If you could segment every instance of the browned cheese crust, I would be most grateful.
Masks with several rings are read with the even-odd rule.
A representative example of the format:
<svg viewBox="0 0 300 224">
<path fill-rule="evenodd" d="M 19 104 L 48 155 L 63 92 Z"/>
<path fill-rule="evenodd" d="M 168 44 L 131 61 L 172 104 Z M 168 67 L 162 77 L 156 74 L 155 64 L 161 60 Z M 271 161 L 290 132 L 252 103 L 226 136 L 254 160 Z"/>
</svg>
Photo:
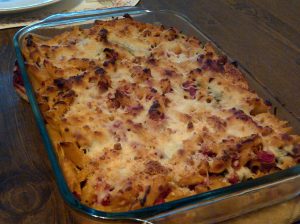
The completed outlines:
<svg viewBox="0 0 300 224">
<path fill-rule="evenodd" d="M 287 122 L 280 120 L 270 113 L 270 106 L 249 89 L 247 82 L 239 70 L 227 60 L 225 56 L 218 56 L 210 43 L 203 45 L 195 38 L 186 36 L 174 28 L 167 28 L 139 22 L 129 18 L 107 21 L 96 21 L 92 27 L 87 29 L 75 28 L 49 39 L 30 34 L 24 41 L 23 54 L 26 60 L 28 71 L 44 118 L 70 189 L 84 204 L 103 211 L 127 211 L 162 203 L 219 188 L 295 166 L 300 161 L 300 136 L 290 134 L 291 128 L 287 127 Z"/>
</svg>

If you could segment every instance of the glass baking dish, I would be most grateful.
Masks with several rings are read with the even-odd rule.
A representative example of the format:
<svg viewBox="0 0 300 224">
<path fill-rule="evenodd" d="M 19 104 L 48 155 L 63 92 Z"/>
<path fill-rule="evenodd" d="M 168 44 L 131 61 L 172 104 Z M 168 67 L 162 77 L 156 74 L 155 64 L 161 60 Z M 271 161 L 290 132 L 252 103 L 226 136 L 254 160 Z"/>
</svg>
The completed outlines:
<svg viewBox="0 0 300 224">
<path fill-rule="evenodd" d="M 43 139 L 47 153 L 53 169 L 59 190 L 66 203 L 76 210 L 94 218 L 96 223 L 174 223 L 214 223 L 244 214 L 244 213 L 268 206 L 297 197 L 300 192 L 300 165 L 260 178 L 185 198 L 133 211 L 113 213 L 100 211 L 94 209 L 80 203 L 69 190 L 65 179 L 61 169 L 37 103 L 33 89 L 26 71 L 21 51 L 21 44 L 24 37 L 30 33 L 38 34 L 43 36 L 50 37 L 63 32 L 75 26 L 88 27 L 97 19 L 104 20 L 129 14 L 137 20 L 155 24 L 162 24 L 168 27 L 174 26 L 185 33 L 185 34 L 195 36 L 203 42 L 211 41 L 183 15 L 176 12 L 167 10 L 153 11 L 142 9 L 135 7 L 126 7 L 122 8 L 105 9 L 53 15 L 40 22 L 24 28 L 17 32 L 14 38 L 14 44 L 18 61 L 27 93 L 38 127 Z M 291 125 L 297 133 L 300 133 L 300 121 L 283 107 L 269 92 L 267 88 L 256 80 L 255 76 L 246 71 L 239 65 L 250 85 L 260 96 L 271 101 L 279 117 L 289 121 Z M 220 53 L 225 53 L 215 43 L 214 44 Z"/>
</svg>

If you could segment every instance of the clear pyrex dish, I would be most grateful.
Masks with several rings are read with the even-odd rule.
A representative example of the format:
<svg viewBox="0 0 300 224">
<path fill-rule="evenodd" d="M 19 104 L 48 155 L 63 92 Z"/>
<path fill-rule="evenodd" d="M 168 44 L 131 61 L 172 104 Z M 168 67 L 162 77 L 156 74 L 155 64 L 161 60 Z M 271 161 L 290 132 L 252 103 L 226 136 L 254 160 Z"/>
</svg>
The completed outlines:
<svg viewBox="0 0 300 224">
<path fill-rule="evenodd" d="M 27 94 L 52 167 L 59 190 L 66 203 L 76 210 L 94 218 L 100 223 L 134 223 L 138 222 L 151 223 L 213 223 L 234 217 L 250 211 L 297 197 L 300 192 L 300 167 L 299 165 L 289 169 L 256 179 L 252 180 L 185 198 L 133 211 L 113 213 L 96 210 L 80 203 L 69 190 L 65 179 L 61 169 L 37 103 L 34 92 L 27 74 L 21 51 L 21 47 L 22 40 L 27 34 L 32 33 L 42 35 L 47 37 L 51 37 L 70 29 L 75 26 L 88 27 L 96 20 L 106 20 L 115 17 L 122 16 L 127 13 L 137 20 L 155 24 L 162 24 L 168 27 L 172 26 L 184 32 L 185 34 L 195 36 L 203 42 L 211 41 L 183 15 L 176 12 L 167 10 L 153 11 L 132 7 L 118 8 L 87 11 L 72 13 L 53 15 L 40 22 L 24 28 L 17 32 L 14 38 L 14 44 L 16 51 L 17 59 L 21 70 Z M 254 76 L 239 66 L 251 86 L 262 98 L 271 100 L 278 116 L 283 119 L 288 120 L 296 133 L 300 133 L 300 121 L 283 107 L 269 92 L 268 89 L 257 81 Z M 220 47 L 217 49 L 223 53 Z"/>
</svg>

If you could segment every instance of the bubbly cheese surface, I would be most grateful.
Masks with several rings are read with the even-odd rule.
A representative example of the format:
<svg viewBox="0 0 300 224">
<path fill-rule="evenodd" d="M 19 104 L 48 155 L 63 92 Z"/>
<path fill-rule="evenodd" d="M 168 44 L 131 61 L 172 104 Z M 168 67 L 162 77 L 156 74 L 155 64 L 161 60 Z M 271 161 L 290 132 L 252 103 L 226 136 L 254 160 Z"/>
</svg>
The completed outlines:
<svg viewBox="0 0 300 224">
<path fill-rule="evenodd" d="M 159 204 L 255 178 L 296 165 L 300 159 L 300 136 L 290 134 L 290 129 L 285 122 L 280 120 L 270 113 L 269 107 L 255 92 L 250 90 L 246 81 L 240 71 L 223 56 L 217 54 L 211 44 L 202 44 L 196 38 L 186 36 L 174 28 L 167 28 L 139 22 L 129 18 L 108 21 L 96 21 L 92 27 L 87 29 L 76 28 L 46 40 L 39 36 L 29 35 L 24 41 L 23 52 L 40 107 L 71 191 L 85 204 L 94 208 L 105 211 L 126 211 Z"/>
</svg>

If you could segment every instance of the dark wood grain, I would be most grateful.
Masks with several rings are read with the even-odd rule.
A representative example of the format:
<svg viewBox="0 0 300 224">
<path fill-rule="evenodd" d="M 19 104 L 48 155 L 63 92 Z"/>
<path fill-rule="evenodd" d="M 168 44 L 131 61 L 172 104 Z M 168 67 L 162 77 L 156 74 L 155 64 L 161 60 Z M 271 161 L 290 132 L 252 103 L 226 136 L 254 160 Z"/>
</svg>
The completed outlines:
<svg viewBox="0 0 300 224">
<path fill-rule="evenodd" d="M 214 0 L 201 1 L 197 0 L 143 0 L 139 5 L 146 8 L 155 9 L 170 9 L 186 14 L 196 26 L 219 45 L 232 57 L 236 59 L 242 64 L 264 84 L 272 83 L 270 91 L 292 112 L 300 118 L 300 1 L 264 0 L 224 0 L 220 1 Z M 12 70 L 15 58 L 12 42 L 12 38 L 17 29 L 0 30 L 0 168 L 0 223 L 63 223 L 88 223 L 87 219 L 73 211 L 65 205 L 58 192 L 48 160 L 29 105 L 18 98 L 12 87 Z M 263 218 L 263 210 L 250 216 Z M 299 198 L 292 202 L 299 209 L 300 205 Z M 274 207 L 274 211 L 283 210 L 285 205 Z M 275 221 L 271 223 L 280 223 Z"/>
</svg>

